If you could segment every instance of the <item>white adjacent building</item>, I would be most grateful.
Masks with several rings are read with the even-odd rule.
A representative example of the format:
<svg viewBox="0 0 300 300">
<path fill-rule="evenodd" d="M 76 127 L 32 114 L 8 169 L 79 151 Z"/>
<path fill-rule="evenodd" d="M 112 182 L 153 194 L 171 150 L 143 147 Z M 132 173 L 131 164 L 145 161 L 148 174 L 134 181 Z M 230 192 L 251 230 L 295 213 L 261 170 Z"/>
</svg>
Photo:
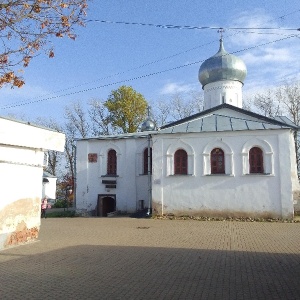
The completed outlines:
<svg viewBox="0 0 300 300">
<path fill-rule="evenodd" d="M 41 211 L 41 201 L 43 186 L 43 169 L 47 162 L 45 154 L 46 150 L 64 151 L 65 136 L 61 133 L 37 126 L 32 124 L 0 117 L 0 180 L 1 184 L 0 195 L 0 250 L 8 247 L 13 246 L 37 239 L 40 227 Z"/>
<path fill-rule="evenodd" d="M 43 181 L 42 194 L 42 198 L 46 197 L 50 199 L 56 199 L 57 181 L 57 177 L 52 175 L 49 173 L 45 171 L 43 173 Z"/>
<path fill-rule="evenodd" d="M 91 212 L 98 216 L 105 216 L 112 211 L 133 212 L 146 207 L 151 208 L 154 214 L 195 215 L 199 216 L 226 217 L 280 218 L 291 219 L 294 212 L 293 203 L 295 195 L 299 192 L 294 140 L 294 134 L 299 128 L 285 117 L 270 118 L 242 109 L 242 86 L 247 72 L 245 64 L 238 58 L 225 51 L 221 39 L 219 51 L 200 66 L 199 79 L 204 91 L 204 110 L 200 113 L 164 126 L 155 131 L 149 120 L 143 124 L 143 132 L 110 136 L 104 136 L 78 140 L 77 145 L 77 175 L 76 206 L 77 210 Z M 151 161 L 148 160 L 148 151 L 151 155 Z M 151 172 L 147 169 L 150 162 Z"/>
</svg>

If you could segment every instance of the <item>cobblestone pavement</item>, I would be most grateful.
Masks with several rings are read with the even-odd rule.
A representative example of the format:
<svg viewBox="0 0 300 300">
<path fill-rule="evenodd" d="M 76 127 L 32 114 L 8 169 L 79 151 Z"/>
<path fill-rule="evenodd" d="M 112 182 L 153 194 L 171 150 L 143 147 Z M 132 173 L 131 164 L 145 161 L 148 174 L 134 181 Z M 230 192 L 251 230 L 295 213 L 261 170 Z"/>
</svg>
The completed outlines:
<svg viewBox="0 0 300 300">
<path fill-rule="evenodd" d="M 300 223 L 272 223 L 216 221 L 160 220 L 123 218 L 85 218 L 43 219 L 38 242 L 0 251 L 0 299 L 160 299 L 300 299 Z"/>
</svg>

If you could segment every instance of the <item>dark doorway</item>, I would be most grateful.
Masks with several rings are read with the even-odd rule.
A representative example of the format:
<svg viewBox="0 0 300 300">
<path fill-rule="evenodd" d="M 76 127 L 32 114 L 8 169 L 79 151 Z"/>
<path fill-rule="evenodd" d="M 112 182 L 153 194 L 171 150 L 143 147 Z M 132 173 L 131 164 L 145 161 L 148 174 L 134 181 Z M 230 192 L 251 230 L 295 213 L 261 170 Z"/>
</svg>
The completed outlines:
<svg viewBox="0 0 300 300">
<path fill-rule="evenodd" d="M 112 212 L 116 211 L 116 202 L 115 195 L 98 195 L 98 203 L 97 216 L 106 217 L 107 217 L 107 214 Z"/>
</svg>

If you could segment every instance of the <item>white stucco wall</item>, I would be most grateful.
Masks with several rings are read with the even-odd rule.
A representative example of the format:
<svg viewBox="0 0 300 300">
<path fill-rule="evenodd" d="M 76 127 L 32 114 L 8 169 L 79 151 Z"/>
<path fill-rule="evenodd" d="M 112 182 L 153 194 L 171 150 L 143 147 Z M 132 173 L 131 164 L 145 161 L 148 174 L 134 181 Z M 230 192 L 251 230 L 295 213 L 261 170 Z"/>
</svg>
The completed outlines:
<svg viewBox="0 0 300 300">
<path fill-rule="evenodd" d="M 124 212 L 134 212 L 138 209 L 138 200 L 147 200 L 147 175 L 142 175 L 143 159 L 143 152 L 147 145 L 147 139 L 143 138 L 136 139 L 88 140 L 81 140 L 77 142 L 77 158 L 76 162 L 77 176 L 76 201 L 76 209 L 79 211 L 95 211 L 97 208 L 98 195 L 114 196 L 116 200 L 116 210 Z M 117 176 L 106 176 L 107 166 L 107 152 L 111 149 L 116 150 L 117 156 Z M 107 189 L 101 180 L 116 180 L 116 188 Z M 88 162 L 88 153 L 97 154 L 97 162 Z"/>
<path fill-rule="evenodd" d="M 37 238 L 40 226 L 40 208 L 42 192 L 42 180 L 43 174 L 44 152 L 46 149 L 59 151 L 63 151 L 65 138 L 63 134 L 35 126 L 7 119 L 0 118 L 0 180 L 1 184 L 0 195 L 0 249 L 26 242 Z"/>
<path fill-rule="evenodd" d="M 293 191 L 299 189 L 297 177 L 293 133 L 287 129 L 281 130 L 267 130 L 174 134 L 157 134 L 152 136 L 153 173 L 152 180 L 152 204 L 154 213 L 163 214 L 171 213 L 177 215 L 226 216 L 241 216 L 283 218 L 293 218 Z M 134 139 L 124 139 L 82 140 L 77 142 L 77 183 L 76 206 L 77 210 L 91 211 L 96 210 L 98 195 L 116 195 L 116 210 L 131 212 L 137 210 L 138 200 L 145 200 L 145 206 L 148 206 L 148 193 L 147 176 L 142 174 L 143 152 L 147 145 L 147 138 Z M 223 149 L 225 153 L 226 175 L 210 175 L 210 152 L 215 146 Z M 249 174 L 248 157 L 249 149 L 256 146 L 264 150 L 264 174 Z M 188 155 L 188 175 L 174 175 L 174 153 L 179 148 L 185 149 Z M 107 153 L 109 149 L 116 149 L 118 162 L 118 177 L 106 177 L 106 171 Z M 118 182 L 115 189 L 107 190 L 101 181 L 114 179 Z M 97 153 L 97 162 L 88 163 L 88 153 Z"/>
<path fill-rule="evenodd" d="M 55 177 L 47 177 L 48 182 L 43 183 L 42 197 L 46 197 L 52 199 L 56 199 L 56 188 L 57 178 Z"/>
<path fill-rule="evenodd" d="M 176 215 L 185 215 L 234 216 L 271 217 L 293 218 L 293 195 L 292 176 L 295 172 L 296 165 L 294 155 L 294 147 L 292 133 L 288 130 L 262 130 L 255 131 L 211 133 L 175 135 L 157 135 L 153 137 L 153 166 L 154 170 L 153 177 L 152 197 L 154 210 L 160 214 L 172 213 Z M 261 175 L 247 174 L 245 164 L 243 149 L 249 141 L 253 141 L 253 146 L 265 147 L 264 156 L 265 170 L 271 174 Z M 176 149 L 180 148 L 187 149 L 189 157 L 189 175 L 174 175 L 167 171 L 173 168 L 167 158 L 173 154 L 167 151 L 171 148 Z M 206 172 L 209 163 L 204 151 L 208 147 L 210 152 L 214 147 L 220 147 L 225 151 L 226 175 L 209 175 L 210 172 Z"/>
<path fill-rule="evenodd" d="M 0 116 L 0 140 L 1 144 L 6 145 L 11 145 L 31 148 L 34 149 L 46 149 L 58 151 L 64 152 L 65 139 L 63 134 L 48 129 L 33 125 L 33 124 L 15 121 L 9 119 L 1 118 Z"/>
</svg>

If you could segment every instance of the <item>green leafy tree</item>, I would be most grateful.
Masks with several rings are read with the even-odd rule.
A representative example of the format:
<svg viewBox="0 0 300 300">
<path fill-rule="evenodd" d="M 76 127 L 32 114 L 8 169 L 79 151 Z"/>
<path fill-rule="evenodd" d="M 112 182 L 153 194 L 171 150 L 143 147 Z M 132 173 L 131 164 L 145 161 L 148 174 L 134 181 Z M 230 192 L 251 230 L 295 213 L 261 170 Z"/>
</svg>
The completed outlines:
<svg viewBox="0 0 300 300">
<path fill-rule="evenodd" d="M 129 86 L 120 86 L 117 90 L 113 90 L 104 104 L 104 106 L 108 109 L 110 121 L 113 127 L 123 133 L 131 133 L 136 132 L 141 123 L 145 120 L 148 104 L 144 97 L 139 93 Z"/>
</svg>

